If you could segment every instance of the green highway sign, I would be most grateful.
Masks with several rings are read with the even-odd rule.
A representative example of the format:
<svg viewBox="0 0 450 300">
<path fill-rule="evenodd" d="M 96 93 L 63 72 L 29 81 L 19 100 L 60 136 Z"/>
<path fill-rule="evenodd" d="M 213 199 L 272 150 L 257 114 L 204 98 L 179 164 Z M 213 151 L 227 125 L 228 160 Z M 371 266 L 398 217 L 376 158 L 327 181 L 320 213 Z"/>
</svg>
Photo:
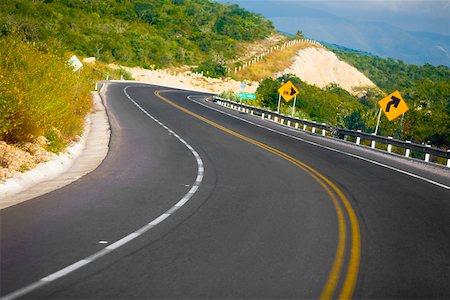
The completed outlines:
<svg viewBox="0 0 450 300">
<path fill-rule="evenodd" d="M 239 92 L 238 95 L 239 98 L 245 99 L 249 99 L 256 100 L 256 94 L 249 93 Z"/>
</svg>

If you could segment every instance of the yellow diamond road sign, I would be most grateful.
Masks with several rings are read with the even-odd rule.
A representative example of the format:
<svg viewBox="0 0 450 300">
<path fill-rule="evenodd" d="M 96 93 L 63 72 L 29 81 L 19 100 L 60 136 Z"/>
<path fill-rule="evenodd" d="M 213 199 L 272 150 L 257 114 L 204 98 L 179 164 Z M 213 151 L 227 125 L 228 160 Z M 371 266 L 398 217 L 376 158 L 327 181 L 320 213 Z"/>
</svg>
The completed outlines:
<svg viewBox="0 0 450 300">
<path fill-rule="evenodd" d="M 298 94 L 299 94 L 299 92 L 297 88 L 295 87 L 291 81 L 287 81 L 283 86 L 278 89 L 278 91 L 283 98 L 288 102 Z"/>
<path fill-rule="evenodd" d="M 399 92 L 400 91 L 396 91 L 379 101 L 378 103 L 389 121 L 391 121 L 396 118 L 408 111 L 409 109 L 406 103 L 403 99 Z"/>
</svg>

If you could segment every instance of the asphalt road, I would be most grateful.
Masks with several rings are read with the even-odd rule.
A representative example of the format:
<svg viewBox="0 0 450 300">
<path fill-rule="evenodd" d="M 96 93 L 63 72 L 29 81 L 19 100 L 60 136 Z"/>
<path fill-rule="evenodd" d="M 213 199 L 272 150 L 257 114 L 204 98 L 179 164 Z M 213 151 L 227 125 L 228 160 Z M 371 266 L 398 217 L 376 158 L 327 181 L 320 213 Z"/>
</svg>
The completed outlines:
<svg viewBox="0 0 450 300">
<path fill-rule="evenodd" d="M 378 153 L 292 130 L 220 107 L 199 97 L 186 98 L 197 93 L 126 83 L 115 83 L 108 86 L 106 97 L 112 132 L 109 153 L 98 169 L 66 187 L 0 211 L 1 295 L 8 297 L 15 292 L 26 298 L 122 298 L 338 298 L 450 298 L 450 190 L 424 180 L 425 178 L 450 187 L 450 172 L 400 160 Z M 392 169 L 369 162 L 382 162 Z M 364 159 L 344 154 L 351 153 Z"/>
</svg>

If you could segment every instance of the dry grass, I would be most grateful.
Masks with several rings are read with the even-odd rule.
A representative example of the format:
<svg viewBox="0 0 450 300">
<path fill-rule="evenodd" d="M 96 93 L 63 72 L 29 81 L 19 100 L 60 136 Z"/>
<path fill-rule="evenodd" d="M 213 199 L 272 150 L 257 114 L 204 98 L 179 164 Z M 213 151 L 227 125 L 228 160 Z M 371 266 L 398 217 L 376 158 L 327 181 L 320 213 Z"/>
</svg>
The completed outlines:
<svg viewBox="0 0 450 300">
<path fill-rule="evenodd" d="M 256 41 L 251 43 L 246 42 L 242 42 L 238 43 L 237 47 L 238 53 L 242 53 L 238 60 L 233 62 L 248 60 L 255 56 L 261 55 L 268 49 L 281 43 L 287 40 L 286 36 L 279 34 L 273 34 L 265 39 Z"/>
<path fill-rule="evenodd" d="M 43 51 L 31 44 L 23 42 L 18 36 L 12 35 L 0 38 L 0 139 L 10 144 L 17 144 L 27 142 L 33 142 L 39 137 L 43 136 L 48 140 L 47 151 L 60 152 L 71 141 L 81 134 L 84 128 L 85 117 L 91 108 L 92 102 L 90 92 L 93 88 L 96 80 L 105 78 L 107 70 L 100 65 L 90 66 L 86 65 L 78 72 L 74 72 L 67 64 L 67 58 L 49 51 Z"/>
<path fill-rule="evenodd" d="M 280 72 L 290 67 L 294 62 L 295 57 L 299 50 L 309 47 L 320 47 L 320 46 L 307 43 L 300 43 L 282 50 L 275 51 L 268 55 L 264 57 L 264 59 L 258 62 L 253 64 L 233 75 L 236 79 L 241 80 L 245 80 L 260 81 L 265 78 L 270 77 L 274 77 L 277 72 Z"/>
</svg>

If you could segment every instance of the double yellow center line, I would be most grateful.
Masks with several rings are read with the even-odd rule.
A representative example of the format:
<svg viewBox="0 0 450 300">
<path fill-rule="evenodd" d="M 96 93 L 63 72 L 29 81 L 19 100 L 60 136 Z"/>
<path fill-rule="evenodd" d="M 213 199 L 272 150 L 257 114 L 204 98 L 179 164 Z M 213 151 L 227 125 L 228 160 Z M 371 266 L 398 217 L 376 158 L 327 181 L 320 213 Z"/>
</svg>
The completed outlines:
<svg viewBox="0 0 450 300">
<path fill-rule="evenodd" d="M 347 198 L 343 193 L 336 185 L 323 175 L 308 165 L 277 149 L 243 135 L 216 123 L 174 103 L 161 95 L 160 93 L 165 91 L 158 91 L 154 94 L 167 103 L 176 108 L 216 128 L 248 142 L 290 162 L 307 173 L 322 186 L 330 197 L 337 213 L 338 227 L 338 242 L 334 260 L 326 282 L 319 299 L 329 299 L 333 298 L 346 299 L 350 299 L 353 294 L 357 280 L 360 262 L 361 248 L 361 239 L 359 225 L 355 212 Z M 347 219 L 348 217 L 351 238 L 347 241 Z M 337 292 L 338 283 L 342 277 L 344 278 L 339 291 Z M 350 244 L 348 259 L 345 261 L 346 256 L 347 244 Z M 344 264 L 346 269 L 344 272 Z"/>
</svg>

